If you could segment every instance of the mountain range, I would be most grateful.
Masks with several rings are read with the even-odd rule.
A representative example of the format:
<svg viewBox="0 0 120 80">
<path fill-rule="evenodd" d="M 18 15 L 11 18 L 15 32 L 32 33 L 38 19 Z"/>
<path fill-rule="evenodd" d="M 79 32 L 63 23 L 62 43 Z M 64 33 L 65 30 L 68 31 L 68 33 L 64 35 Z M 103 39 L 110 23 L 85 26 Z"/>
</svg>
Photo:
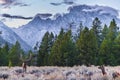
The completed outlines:
<svg viewBox="0 0 120 80">
<path fill-rule="evenodd" d="M 19 42 L 21 45 L 22 49 L 26 50 L 26 51 L 30 49 L 32 49 L 31 46 L 28 45 L 25 41 L 20 38 L 20 36 L 19 36 L 10 28 L 5 25 L 1 22 L 0 23 L 0 32 L 1 30 L 0 39 L 1 45 L 4 45 L 6 42 L 10 44 L 15 44 L 17 40 L 18 42 L 19 40 Z"/>
<path fill-rule="evenodd" d="M 98 17 L 102 23 L 102 25 L 106 24 L 109 25 L 110 21 L 113 19 L 115 19 L 119 27 L 120 23 L 120 22 L 118 10 L 114 9 L 110 7 L 105 6 L 101 6 L 95 5 L 96 6 L 84 5 L 76 5 L 68 8 L 68 12 L 66 13 L 60 14 L 58 13 L 54 15 L 48 13 L 44 14 L 42 14 L 38 13 L 30 22 L 24 25 L 19 27 L 20 28 L 10 28 L 6 26 L 6 25 L 1 22 L 0 23 L 0 31 L 2 31 L 2 34 L 0 36 L 6 41 L 12 44 L 13 44 L 18 40 L 20 42 L 21 46 L 24 50 L 28 50 L 34 48 L 34 47 L 37 42 L 41 42 L 42 38 L 44 35 L 46 31 L 53 32 L 54 34 L 58 34 L 61 29 L 61 28 L 66 29 L 68 29 L 70 23 L 74 22 L 74 25 L 72 27 L 73 32 L 77 32 L 76 31 L 81 21 L 84 26 L 91 27 L 93 21 L 95 17 Z"/>
</svg>

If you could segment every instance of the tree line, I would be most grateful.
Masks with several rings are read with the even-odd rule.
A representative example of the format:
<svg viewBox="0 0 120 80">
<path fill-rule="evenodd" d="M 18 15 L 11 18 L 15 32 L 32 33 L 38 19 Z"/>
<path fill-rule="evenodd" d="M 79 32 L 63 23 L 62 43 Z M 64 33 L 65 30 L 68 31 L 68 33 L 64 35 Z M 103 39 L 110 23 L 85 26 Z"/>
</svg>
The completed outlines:
<svg viewBox="0 0 120 80">
<path fill-rule="evenodd" d="M 113 66 L 118 65 L 120 64 L 120 57 L 119 59 L 120 53 L 120 32 L 115 20 L 114 19 L 112 19 L 108 27 L 106 24 L 104 26 L 100 25 L 102 24 L 99 18 L 95 18 L 92 23 L 91 28 L 84 26 L 83 26 L 81 22 L 77 31 L 76 35 L 74 35 L 72 34 L 71 25 L 70 27 L 67 31 L 63 29 L 62 28 L 59 34 L 60 35 L 54 36 L 53 33 L 46 32 L 43 38 L 40 46 L 38 51 L 37 64 L 39 66 L 66 66 L 83 65 L 109 65 Z"/>
<path fill-rule="evenodd" d="M 27 56 L 31 54 L 29 53 L 32 53 L 32 51 L 29 51 L 27 55 L 23 50 L 22 50 L 19 42 L 17 40 L 16 43 L 10 47 L 8 44 L 9 43 L 5 43 L 3 47 L 0 47 L 0 66 L 10 66 L 8 67 L 15 66 L 21 66 L 22 62 L 20 59 L 20 56 L 21 54 L 24 55 L 24 59 L 25 57 L 29 57 Z M 30 64 L 33 62 L 31 61 L 29 64 Z"/>
<path fill-rule="evenodd" d="M 71 27 L 67 30 L 64 30 L 62 27 L 60 32 L 58 35 L 54 35 L 51 31 L 51 33 L 47 31 L 44 35 L 41 42 L 37 52 L 37 55 L 34 60 L 32 60 L 29 64 L 34 65 L 32 64 L 36 63 L 36 66 L 66 66 L 83 65 L 109 65 L 113 66 L 118 65 L 120 64 L 120 57 L 119 59 L 120 53 L 120 32 L 115 20 L 111 20 L 110 24 L 108 25 L 105 24 L 103 27 L 101 24 L 101 20 L 100 22 L 99 18 L 95 18 L 92 23 L 91 28 L 84 26 L 80 23 L 79 27 L 77 30 L 76 34 L 73 34 L 72 31 L 72 25 L 68 26 Z M 2 47 L 0 49 L 0 66 L 16 66 L 21 64 L 21 62 L 19 59 L 19 55 L 21 54 L 25 55 L 23 56 L 26 57 L 30 54 L 25 54 L 25 53 L 21 48 L 19 42 L 17 41 L 15 45 L 13 45 L 10 49 L 9 47 L 7 44 L 7 43 Z M 32 51 L 29 51 L 29 53 L 32 53 Z"/>
</svg>

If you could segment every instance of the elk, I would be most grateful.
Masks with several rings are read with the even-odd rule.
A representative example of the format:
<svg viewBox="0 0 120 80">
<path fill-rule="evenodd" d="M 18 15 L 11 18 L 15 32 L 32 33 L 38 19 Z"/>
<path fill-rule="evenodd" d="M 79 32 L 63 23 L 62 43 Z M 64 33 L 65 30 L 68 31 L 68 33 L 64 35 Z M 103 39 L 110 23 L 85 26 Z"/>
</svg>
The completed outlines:
<svg viewBox="0 0 120 80">
<path fill-rule="evenodd" d="M 113 79 L 115 80 L 115 79 L 120 80 L 119 76 L 120 78 L 120 73 L 117 72 L 113 72 L 112 75 Z M 105 73 L 105 68 L 102 64 L 102 66 L 97 67 L 100 69 L 101 69 L 103 75 L 107 75 L 106 71 Z M 119 79 L 117 79 L 117 78 L 118 78 Z"/>
<path fill-rule="evenodd" d="M 104 75 L 108 74 L 105 72 L 105 67 L 102 65 L 97 68 L 100 69 L 101 69 L 103 75 Z"/>
<path fill-rule="evenodd" d="M 101 69 L 103 76 L 101 80 L 110 80 L 105 70 L 105 67 L 102 65 L 97 68 L 100 69 Z"/>
<path fill-rule="evenodd" d="M 30 54 L 29 58 L 25 59 L 23 59 L 23 55 L 21 53 L 20 55 L 20 59 L 22 62 L 23 73 L 24 72 L 28 71 L 27 70 L 27 63 L 32 60 L 32 54 Z"/>
<path fill-rule="evenodd" d="M 112 76 L 114 80 L 119 77 L 120 77 L 120 73 L 116 72 L 114 72 L 113 71 Z"/>
</svg>

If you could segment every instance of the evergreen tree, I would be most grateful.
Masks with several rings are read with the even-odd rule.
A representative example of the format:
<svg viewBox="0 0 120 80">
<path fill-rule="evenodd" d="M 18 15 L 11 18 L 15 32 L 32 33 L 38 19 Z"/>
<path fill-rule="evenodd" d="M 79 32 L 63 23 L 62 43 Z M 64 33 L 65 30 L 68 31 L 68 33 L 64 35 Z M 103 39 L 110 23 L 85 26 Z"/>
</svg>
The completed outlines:
<svg viewBox="0 0 120 80">
<path fill-rule="evenodd" d="M 107 38 L 106 40 L 105 38 L 101 44 L 99 54 L 100 52 L 100 57 L 99 61 L 100 59 L 100 64 L 103 65 L 103 64 L 107 65 L 108 63 L 108 59 L 107 61 L 110 50 L 109 52 L 110 49 L 109 48 L 110 46 L 108 40 L 107 42 Z"/>
<path fill-rule="evenodd" d="M 106 24 L 105 24 L 103 29 L 102 32 L 102 42 L 106 37 L 107 35 L 109 30 Z"/>
<path fill-rule="evenodd" d="M 71 66 L 75 65 L 76 61 L 77 54 L 76 51 L 75 44 L 73 43 L 72 36 L 71 29 L 67 31 L 64 36 L 62 41 L 61 48 L 61 55 L 63 52 L 63 57 L 61 59 L 63 63 L 63 67 L 65 65 L 70 66 Z M 64 63 L 65 63 L 66 64 L 64 64 Z"/>
<path fill-rule="evenodd" d="M 114 40 L 118 34 L 118 28 L 116 23 L 114 19 L 113 19 L 110 24 L 109 28 L 109 32 L 107 36 L 107 39 L 108 37 L 111 41 L 115 41 Z"/>
<path fill-rule="evenodd" d="M 104 49 L 100 49 L 105 46 L 102 46 L 106 44 L 106 40 L 105 40 L 107 36 L 109 30 L 106 24 L 105 24 L 103 29 L 102 32 L 101 36 L 102 40 L 101 46 L 100 46 L 98 54 L 99 54 L 99 59 L 98 63 L 99 65 L 103 65 L 104 63 L 104 61 L 106 57 L 106 55 L 104 55 L 100 52 Z"/>
<path fill-rule="evenodd" d="M 81 21 L 80 24 L 77 30 L 77 32 L 74 37 L 76 43 L 77 39 L 79 39 L 81 33 L 84 27 Z"/>
<path fill-rule="evenodd" d="M 115 42 L 114 41 L 117 36 L 118 32 L 117 28 L 118 30 L 116 23 L 114 19 L 110 22 L 109 30 L 107 34 L 105 39 L 103 41 L 100 48 L 100 54 L 104 55 L 102 56 L 103 58 L 103 63 L 107 65 L 116 65 L 115 55 L 114 48 L 115 50 L 114 44 L 115 46 Z"/>
<path fill-rule="evenodd" d="M 94 33 L 94 30 L 93 29 L 89 30 L 86 26 L 82 32 L 81 31 L 80 37 L 77 42 L 76 45 L 79 52 L 79 56 L 80 62 L 78 63 L 82 64 L 86 64 L 87 65 L 92 64 L 96 64 L 97 62 L 96 63 L 97 58 L 98 46 L 96 37 Z"/>
<path fill-rule="evenodd" d="M 49 57 L 49 56 L 53 42 L 54 35 L 52 34 L 54 33 L 49 34 L 49 32 L 46 32 L 42 40 L 41 44 L 39 48 L 37 61 L 38 65 L 38 66 L 42 66 L 49 65 L 48 61 Z"/>
<path fill-rule="evenodd" d="M 63 52 L 62 54 L 60 48 L 63 38 L 64 34 L 65 34 L 63 29 L 61 29 L 60 33 L 56 39 L 51 49 L 50 58 L 49 56 L 50 65 L 58 65 L 58 66 L 62 65 L 62 64 L 61 60 L 63 56 Z"/>
<path fill-rule="evenodd" d="M 50 56 L 50 61 L 51 65 L 66 66 L 71 66 L 75 65 L 76 61 L 76 55 L 77 57 L 76 53 L 76 50 L 75 45 L 73 41 L 72 36 L 71 29 L 66 32 L 62 31 L 64 30 L 62 28 L 61 31 L 56 40 L 52 48 Z"/>
<path fill-rule="evenodd" d="M 9 52 L 8 59 L 9 57 L 9 61 L 12 66 L 16 66 L 21 65 L 20 56 L 21 53 L 23 52 L 20 45 L 18 41 L 16 41 L 15 45 L 13 45 Z"/>
<path fill-rule="evenodd" d="M 48 44 L 49 48 L 49 54 L 50 54 L 52 46 L 53 46 L 55 39 L 54 35 L 51 31 L 51 34 L 49 36 L 49 46 Z"/>
<path fill-rule="evenodd" d="M 85 63 L 86 64 L 87 64 L 85 59 L 87 59 L 86 56 L 88 57 L 87 54 L 87 41 L 89 34 L 88 36 L 89 32 L 89 30 L 86 26 L 81 33 L 79 38 L 76 43 L 77 49 L 77 50 L 79 53 L 79 58 L 78 56 L 79 60 L 79 63 L 80 65 Z M 86 55 L 85 56 L 85 54 L 86 54 Z"/>
<path fill-rule="evenodd" d="M 101 20 L 100 22 L 99 18 L 96 17 L 93 21 L 92 26 L 94 32 L 97 38 L 98 46 L 99 47 L 102 41 L 101 36 L 101 31 L 102 29 L 101 24 Z"/>
<path fill-rule="evenodd" d="M 98 64 L 99 56 L 98 51 L 99 51 L 97 39 L 96 35 L 94 34 L 94 30 L 92 28 L 90 31 L 89 38 L 91 38 L 88 42 L 89 48 L 91 59 L 90 63 L 96 65 Z"/>
<path fill-rule="evenodd" d="M 4 43 L 6 44 L 2 47 L 4 48 L 1 48 L 0 53 L 0 65 L 3 66 L 7 66 L 8 64 L 8 57 L 9 51 L 9 47 L 7 43 Z"/>
<path fill-rule="evenodd" d="M 120 57 L 119 59 L 120 53 L 120 32 L 119 34 L 116 38 L 114 42 L 115 42 L 114 49 L 116 62 L 118 66 L 120 63 Z"/>
</svg>

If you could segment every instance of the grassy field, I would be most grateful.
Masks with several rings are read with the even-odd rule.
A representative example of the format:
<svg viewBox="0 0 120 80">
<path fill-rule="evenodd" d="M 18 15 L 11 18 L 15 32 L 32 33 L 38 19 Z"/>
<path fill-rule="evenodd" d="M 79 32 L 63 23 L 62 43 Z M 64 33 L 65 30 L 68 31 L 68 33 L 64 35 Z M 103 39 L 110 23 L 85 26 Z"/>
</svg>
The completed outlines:
<svg viewBox="0 0 120 80">
<path fill-rule="evenodd" d="M 116 72 L 120 73 L 120 66 L 111 67 L 109 66 L 105 66 L 105 70 L 107 74 L 105 75 L 104 76 L 99 68 L 98 70 L 98 66 L 93 66 L 89 67 L 83 66 L 65 67 L 49 66 L 40 67 L 30 66 L 27 67 L 27 71 L 25 72 L 24 73 L 22 67 L 17 67 L 17 66 L 15 67 L 10 67 L 12 68 L 6 67 L 0 67 L 0 80 L 5 80 L 3 79 L 8 80 L 120 80 L 120 78 L 118 77 L 115 79 L 113 79 L 113 73 Z"/>
</svg>

